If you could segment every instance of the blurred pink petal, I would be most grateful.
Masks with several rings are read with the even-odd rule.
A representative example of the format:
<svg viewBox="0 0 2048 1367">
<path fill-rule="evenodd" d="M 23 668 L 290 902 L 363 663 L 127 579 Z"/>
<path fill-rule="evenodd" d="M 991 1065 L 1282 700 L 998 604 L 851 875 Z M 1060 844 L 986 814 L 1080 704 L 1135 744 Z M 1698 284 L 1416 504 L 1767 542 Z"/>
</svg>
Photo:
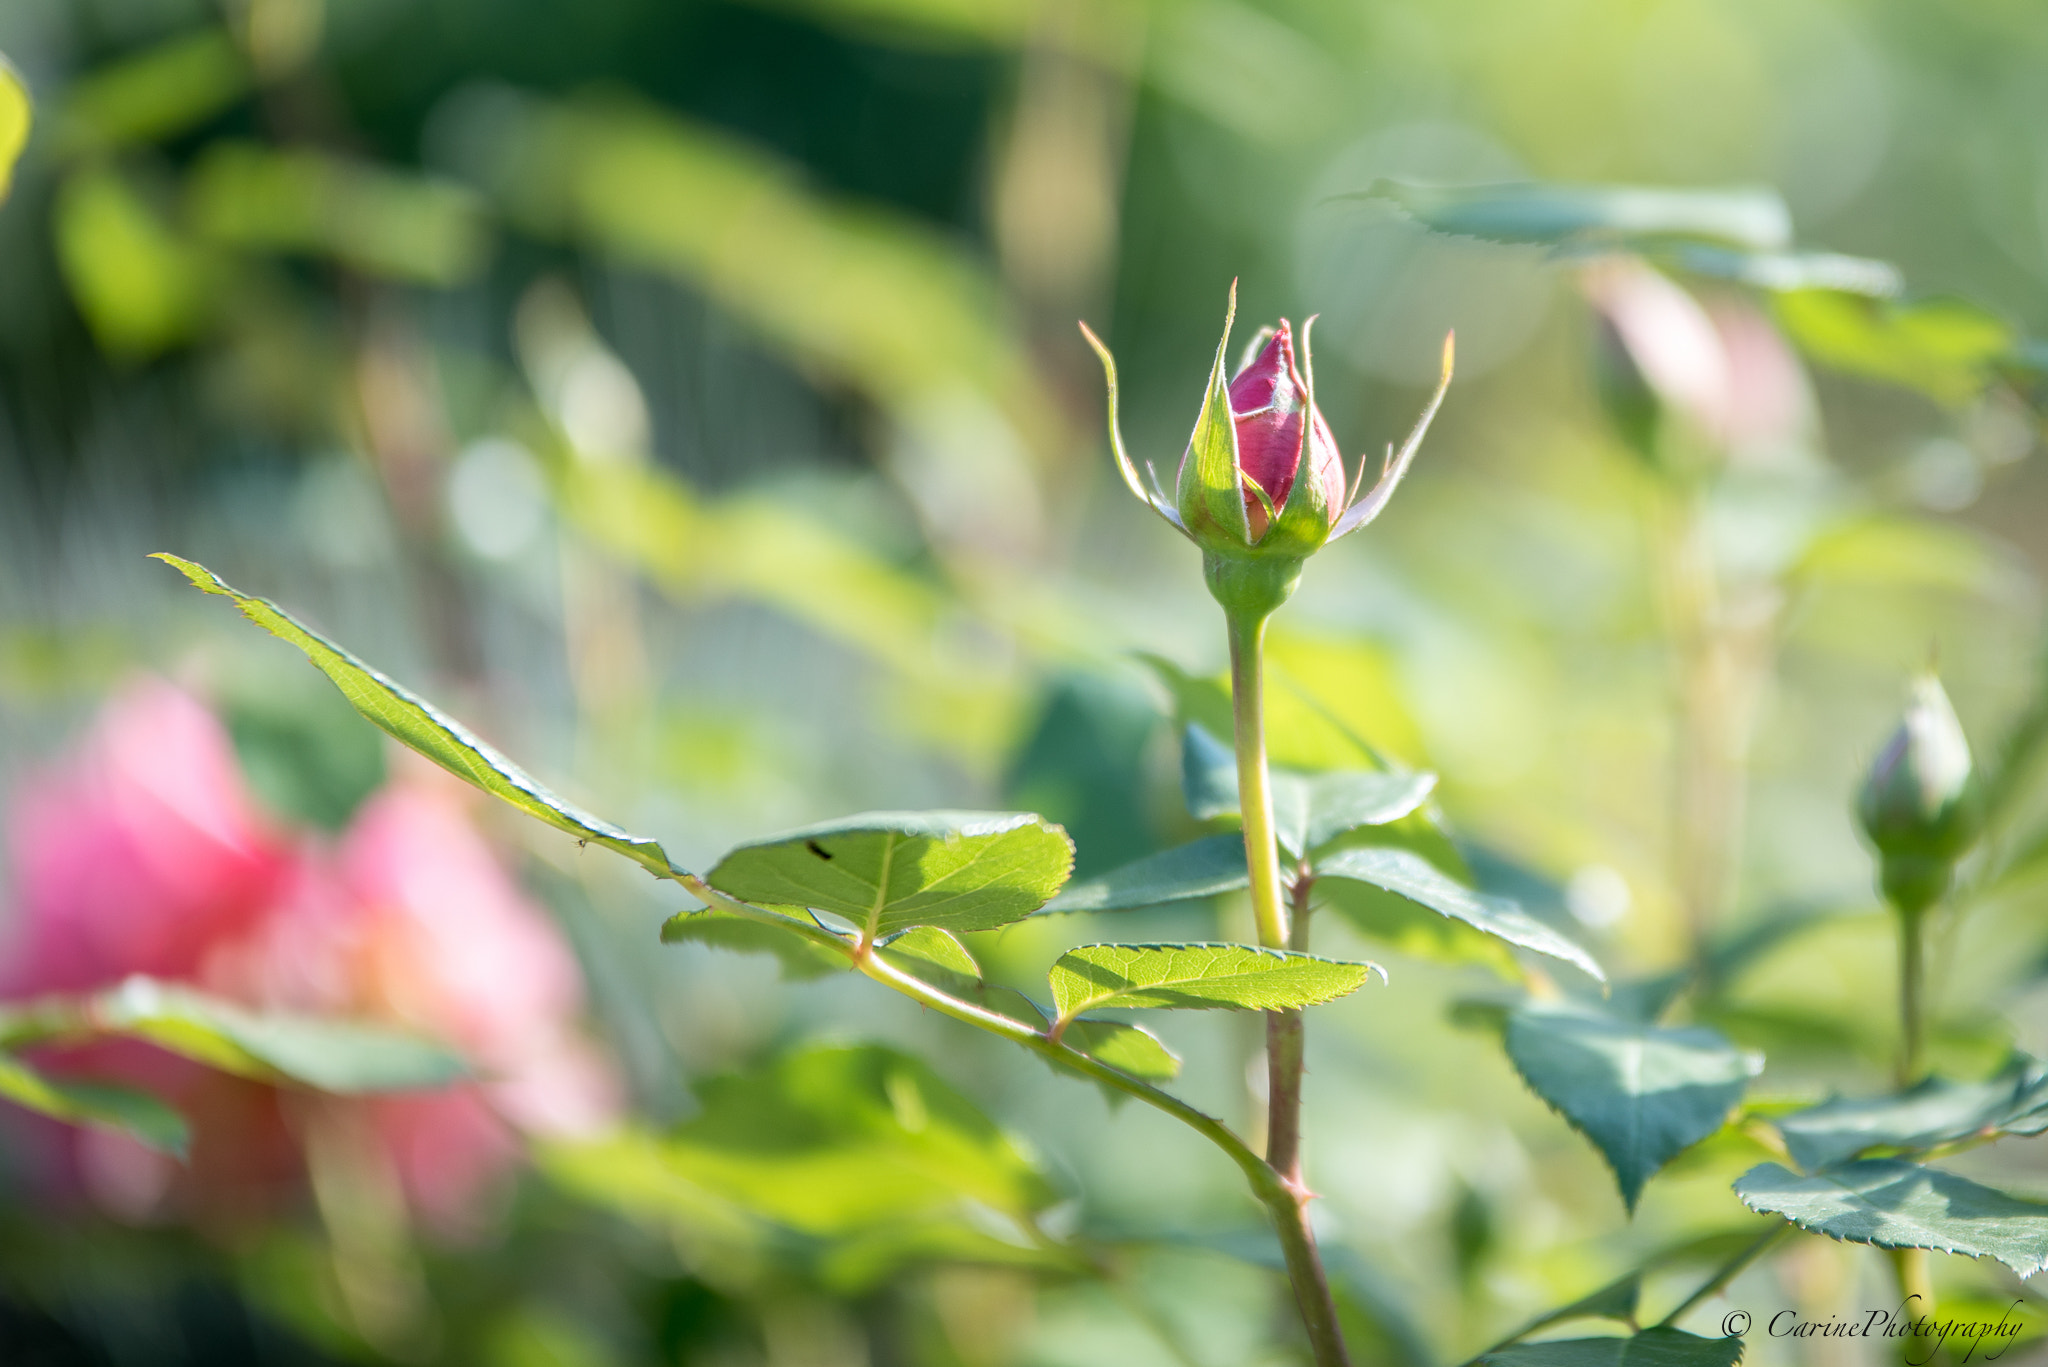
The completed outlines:
<svg viewBox="0 0 2048 1367">
<path fill-rule="evenodd" d="M 216 719 L 190 695 L 159 679 L 143 679 L 123 690 L 103 713 L 78 757 L 31 780 L 11 801 L 7 835 L 16 876 L 13 941 L 0 986 L 5 995 L 89 988 L 138 972 L 163 977 L 189 977 L 220 940 L 245 933 L 259 920 L 290 869 L 292 852 L 257 816 L 247 798 L 230 741 Z"/>
</svg>

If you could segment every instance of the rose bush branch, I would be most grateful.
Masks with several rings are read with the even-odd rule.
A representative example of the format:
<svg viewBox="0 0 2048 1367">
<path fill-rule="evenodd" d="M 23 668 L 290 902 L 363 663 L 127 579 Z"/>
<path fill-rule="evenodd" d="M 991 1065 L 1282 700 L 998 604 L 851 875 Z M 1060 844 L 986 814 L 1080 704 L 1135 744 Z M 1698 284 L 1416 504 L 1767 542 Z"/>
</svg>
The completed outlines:
<svg viewBox="0 0 2048 1367">
<path fill-rule="evenodd" d="M 1453 340 L 1446 336 L 1440 385 L 1398 455 L 1389 448 L 1379 479 L 1360 497 L 1365 461 L 1350 481 L 1334 438 L 1315 402 L 1310 319 L 1302 329 L 1302 365 L 1297 369 L 1291 325 L 1285 319 L 1256 335 L 1236 376 L 1226 378 L 1225 361 L 1237 302 L 1234 282 L 1202 405 L 1176 478 L 1175 497 L 1140 481 L 1118 428 L 1116 367 L 1109 349 L 1083 324 L 1081 329 L 1105 367 L 1112 449 L 1129 490 L 1201 550 L 1204 580 L 1225 614 L 1230 652 L 1236 770 L 1250 895 L 1259 943 L 1270 949 L 1306 950 L 1306 880 L 1300 880 L 1293 932 L 1283 896 L 1265 732 L 1263 647 L 1268 620 L 1293 593 L 1308 556 L 1377 516 L 1407 470 L 1450 382 Z M 1310 1190 L 1302 1173 L 1300 1146 L 1304 1029 L 1298 1010 L 1268 1013 L 1268 1168 L 1285 1188 L 1286 1200 L 1268 1200 L 1316 1362 L 1328 1367 L 1349 1361 L 1308 1215 Z"/>
</svg>

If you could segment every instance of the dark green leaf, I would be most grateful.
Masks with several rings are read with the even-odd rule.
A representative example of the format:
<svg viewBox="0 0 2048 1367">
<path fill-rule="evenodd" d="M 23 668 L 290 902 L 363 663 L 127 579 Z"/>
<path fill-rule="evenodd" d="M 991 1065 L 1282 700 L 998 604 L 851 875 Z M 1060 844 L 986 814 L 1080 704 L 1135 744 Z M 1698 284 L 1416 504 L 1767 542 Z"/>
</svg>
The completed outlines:
<svg viewBox="0 0 2048 1367">
<path fill-rule="evenodd" d="M 189 1141 L 189 1130 L 183 1117 L 173 1108 L 148 1093 L 122 1086 L 51 1077 L 12 1055 L 0 1054 L 0 1097 L 32 1111 L 68 1123 L 93 1126 L 125 1133 L 153 1148 L 184 1157 Z"/>
<path fill-rule="evenodd" d="M 1592 1338 L 1515 1344 L 1486 1353 L 1476 1361 L 1489 1367 L 1733 1367 L 1742 1360 L 1745 1345 L 1739 1337 L 1707 1339 L 1661 1325 L 1627 1337 Z"/>
<path fill-rule="evenodd" d="M 1626 1204 L 1633 1209 L 1643 1185 L 1672 1157 L 1719 1129 L 1761 1066 L 1761 1060 L 1738 1050 L 1716 1032 L 1700 1027 L 1668 1029 L 1618 1018 L 1575 1005 L 1546 1003 L 1520 1007 L 1509 1018 L 1506 1042 L 1509 1056 L 1528 1084 L 1595 1144 L 1613 1169 Z"/>
<path fill-rule="evenodd" d="M 922 924 L 957 931 L 992 929 L 1028 916 L 1060 889 L 1072 868 L 1073 846 L 1063 830 L 1030 813 L 940 812 L 872 812 L 740 845 L 724 856 L 706 878 L 713 887 L 740 900 L 767 905 L 804 907 L 846 918 L 873 939 Z"/>
<path fill-rule="evenodd" d="M 447 1049 L 392 1030 L 334 1020 L 253 1012 L 193 991 L 143 978 L 132 978 L 93 1000 L 90 1020 L 95 1031 L 145 1040 L 169 1051 L 221 1070 L 268 1081 L 290 1080 L 335 1094 L 434 1088 L 462 1079 L 467 1071 L 462 1061 Z"/>
<path fill-rule="evenodd" d="M 1146 907 L 1214 895 L 1247 887 L 1249 880 L 1242 835 L 1227 832 L 1147 857 L 1109 873 L 1071 885 L 1044 907 L 1045 913 L 1112 911 Z"/>
<path fill-rule="evenodd" d="M 2048 1128 L 2048 1070 L 2021 1055 L 1995 1078 L 1970 1084 L 1932 1077 L 1902 1092 L 1864 1099 L 1836 1098 L 1775 1121 L 1795 1162 L 1809 1171 L 1831 1167 L 1874 1147 L 1918 1152 L 1991 1130 L 2034 1135 Z"/>
<path fill-rule="evenodd" d="M 1409 850 L 1385 847 L 1345 848 L 1315 861 L 1315 876 L 1349 879 L 1375 886 L 1513 944 L 1563 960 L 1604 982 L 1606 974 L 1587 952 L 1507 899 L 1478 893 L 1448 878 L 1421 856 Z"/>
<path fill-rule="evenodd" d="M 166 554 L 157 554 L 206 592 L 233 599 L 247 618 L 302 650 L 362 715 L 401 742 L 465 780 L 558 829 L 626 855 L 658 877 L 667 878 L 673 869 L 661 846 L 651 838 L 633 835 L 573 806 L 545 788 L 457 722 L 335 644 L 310 631 L 270 601 L 243 594 L 201 565 Z"/>
<path fill-rule="evenodd" d="M 683 911 L 670 918 L 662 927 L 661 938 L 664 944 L 693 943 L 728 952 L 770 954 L 779 960 L 782 976 L 792 980 L 812 979 L 851 969 L 851 960 L 791 929 L 716 910 Z"/>
<path fill-rule="evenodd" d="M 1891 1248 L 1922 1248 L 1977 1257 L 1993 1257 L 2026 1278 L 2048 1266 L 2048 1205 L 2017 1199 L 1953 1174 L 1895 1158 L 1857 1161 L 1809 1176 L 1800 1176 L 1775 1163 L 1764 1163 L 1744 1174 L 1733 1186 L 1738 1196 L 1755 1211 L 1783 1215 L 1801 1227 L 1842 1240 Z"/>
<path fill-rule="evenodd" d="M 1434 788 L 1437 776 L 1426 773 L 1404 774 L 1356 769 L 1306 775 L 1275 767 L 1269 776 L 1277 839 L 1284 850 L 1295 858 L 1355 829 L 1391 823 L 1419 809 Z M 1240 815 L 1234 751 L 1194 721 L 1185 727 L 1182 757 L 1184 795 L 1191 814 L 1201 820 Z"/>
<path fill-rule="evenodd" d="M 1514 183 L 1454 187 L 1422 186 L 1382 180 L 1355 197 L 1392 201 L 1433 231 L 1506 243 L 1534 245 L 1641 244 L 1672 238 L 1693 238 L 1758 251 L 1780 251 L 1790 244 L 1792 227 L 1788 207 L 1774 191 L 1760 188 L 1693 190 L 1621 186 Z"/>
<path fill-rule="evenodd" d="M 1774 293 L 1810 289 L 1824 289 L 1881 298 L 1898 295 L 1904 284 L 1897 267 L 1883 261 L 1824 252 L 1745 252 L 1689 242 L 1655 254 L 1662 264 L 1678 271 L 1737 282 Z"/>
<path fill-rule="evenodd" d="M 1063 955 L 1052 967 L 1050 979 L 1057 1016 L 1066 1021 L 1084 1011 L 1108 1007 L 1275 1010 L 1296 1008 L 1330 1001 L 1355 991 L 1376 968 L 1372 965 L 1325 959 L 1302 953 L 1230 944 L 1111 945 L 1082 946 Z"/>
</svg>

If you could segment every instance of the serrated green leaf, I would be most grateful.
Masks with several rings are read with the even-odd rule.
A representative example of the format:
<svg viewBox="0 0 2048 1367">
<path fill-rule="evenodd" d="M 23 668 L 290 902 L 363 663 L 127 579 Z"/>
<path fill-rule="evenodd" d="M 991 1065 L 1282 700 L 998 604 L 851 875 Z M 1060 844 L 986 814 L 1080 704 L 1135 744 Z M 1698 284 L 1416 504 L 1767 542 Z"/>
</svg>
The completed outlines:
<svg viewBox="0 0 2048 1367">
<path fill-rule="evenodd" d="M 1781 1215 L 1806 1229 L 1846 1241 L 1892 1248 L 1921 1248 L 1976 1257 L 1993 1257 L 2024 1278 L 2048 1267 L 2048 1205 L 2017 1199 L 1950 1173 L 1899 1159 L 1859 1160 L 1809 1176 L 1798 1175 L 1776 1163 L 1760 1164 L 1735 1181 L 1734 1191 L 1752 1210 Z"/>
<path fill-rule="evenodd" d="M 1781 197 L 1767 187 L 1683 190 L 1654 187 L 1512 183 L 1466 186 L 1422 186 L 1382 180 L 1353 197 L 1390 200 L 1433 231 L 1503 243 L 1552 246 L 1644 244 L 1673 239 L 1699 239 L 1757 251 L 1776 252 L 1790 245 L 1793 230 L 1789 210 Z"/>
<path fill-rule="evenodd" d="M 1488 1367 L 1735 1367 L 1742 1359 L 1745 1345 L 1740 1337 L 1704 1338 L 1660 1325 L 1628 1337 L 1591 1338 L 1514 1344 L 1488 1352 L 1475 1361 Z"/>
<path fill-rule="evenodd" d="M 1420 855 L 1408 850 L 1388 847 L 1345 848 L 1319 858 L 1314 864 L 1315 877 L 1348 879 L 1377 887 L 1512 944 L 1563 960 L 1603 982 L 1607 976 L 1591 955 L 1555 930 L 1531 916 L 1514 902 L 1474 891 L 1450 879 Z"/>
<path fill-rule="evenodd" d="M 4 55 L 0 53 L 0 202 L 4 202 L 10 188 L 14 165 L 27 141 L 32 121 L 32 105 L 25 85 Z"/>
<path fill-rule="evenodd" d="M 1071 1022 L 1062 1038 L 1068 1045 L 1113 1068 L 1148 1081 L 1168 1081 L 1179 1075 L 1182 1060 L 1149 1031 L 1140 1026 L 1119 1022 L 1082 1019 Z"/>
<path fill-rule="evenodd" d="M 1431 962 L 1479 965 L 1509 981 L 1521 982 L 1525 976 L 1507 943 L 1427 907 L 1364 882 L 1342 879 L 1329 879 L 1315 885 L 1313 907 L 1334 911 L 1361 934 L 1402 954 Z"/>
<path fill-rule="evenodd" d="M 1375 965 L 1326 959 L 1302 953 L 1241 945 L 1199 944 L 1109 945 L 1082 946 L 1061 956 L 1050 973 L 1056 1015 L 1064 1022 L 1085 1011 L 1108 1007 L 1277 1010 L 1298 1008 L 1334 1000 L 1356 990 L 1376 969 Z"/>
<path fill-rule="evenodd" d="M 13 1055 L 0 1053 L 0 1097 L 37 1113 L 72 1124 L 85 1125 L 125 1133 L 151 1147 L 183 1158 L 189 1145 L 189 1129 L 183 1117 L 172 1106 L 145 1092 L 122 1086 L 48 1076 Z"/>
<path fill-rule="evenodd" d="M 1624 1200 L 1632 1211 L 1647 1180 L 1680 1152 L 1719 1129 L 1761 1066 L 1761 1059 L 1738 1050 L 1716 1032 L 1700 1027 L 1669 1029 L 1623 1019 L 1571 1004 L 1545 1003 L 1520 1007 L 1509 1016 L 1506 1040 L 1508 1055 L 1531 1088 L 1593 1142 L 1613 1169 Z"/>
<path fill-rule="evenodd" d="M 287 1080 L 341 1094 L 435 1088 L 463 1079 L 468 1071 L 461 1059 L 444 1047 L 396 1031 L 338 1020 L 254 1012 L 184 988 L 137 976 L 92 999 L 89 1016 L 94 1032 L 145 1040 L 169 1051 L 221 1070 L 266 1081 Z"/>
<path fill-rule="evenodd" d="M 1365 770 L 1341 770 L 1307 775 L 1274 766 L 1269 782 L 1277 838 L 1284 851 L 1295 857 L 1361 827 L 1382 825 L 1401 819 L 1420 808 L 1436 785 L 1436 775 L 1425 773 L 1406 774 Z M 1190 813 L 1201 821 L 1240 814 L 1234 750 L 1195 721 L 1184 728 L 1182 756 L 1183 793 Z"/>
<path fill-rule="evenodd" d="M 1234 419 L 1230 408 L 1225 357 L 1236 305 L 1236 287 L 1233 281 L 1222 337 L 1219 341 L 1203 400 L 1178 476 L 1176 502 L 1185 530 L 1198 538 L 1217 538 L 1236 545 L 1248 545 L 1251 539 L 1244 499 L 1245 483 L 1239 457 Z"/>
<path fill-rule="evenodd" d="M 1247 887 L 1249 879 L 1241 834 L 1228 833 L 1207 838 L 1141 859 L 1109 873 L 1071 885 L 1043 907 L 1044 913 L 1115 911 L 1160 905 L 1214 895 Z"/>
<path fill-rule="evenodd" d="M 923 925 L 893 935 L 880 942 L 877 947 L 887 955 L 899 960 L 922 964 L 972 980 L 981 980 L 981 969 L 964 945 L 948 931 L 931 925 Z"/>
<path fill-rule="evenodd" d="M 771 954 L 779 961 L 782 977 L 792 980 L 815 979 L 851 969 L 850 959 L 790 929 L 713 909 L 680 912 L 662 924 L 661 937 L 663 944 L 692 943 L 727 952 Z"/>
<path fill-rule="evenodd" d="M 712 886 L 740 900 L 766 905 L 804 907 L 846 918 L 872 939 L 923 924 L 959 932 L 992 929 L 1028 916 L 1058 891 L 1072 869 L 1073 845 L 1062 829 L 1031 813 L 939 812 L 871 812 L 744 844 L 727 853 L 705 878 Z"/>
<path fill-rule="evenodd" d="M 1774 1120 L 1794 1161 L 1808 1171 L 1835 1166 L 1871 1148 L 1919 1152 L 1989 1131 L 2036 1135 L 2048 1127 L 2048 1071 L 2035 1061 L 2019 1055 L 1994 1079 L 1968 1083 L 1933 1077 L 1901 1092 L 1862 1099 L 1837 1098 Z"/>
<path fill-rule="evenodd" d="M 233 599 L 247 618 L 303 651 L 311 662 L 330 678 L 360 714 L 395 738 L 465 780 L 551 826 L 624 855 L 660 878 L 668 878 L 674 869 L 658 841 L 626 832 L 560 799 L 456 721 L 333 643 L 314 633 L 269 601 L 244 594 L 201 565 L 162 552 L 155 556 L 181 571 L 200 590 Z"/>
</svg>

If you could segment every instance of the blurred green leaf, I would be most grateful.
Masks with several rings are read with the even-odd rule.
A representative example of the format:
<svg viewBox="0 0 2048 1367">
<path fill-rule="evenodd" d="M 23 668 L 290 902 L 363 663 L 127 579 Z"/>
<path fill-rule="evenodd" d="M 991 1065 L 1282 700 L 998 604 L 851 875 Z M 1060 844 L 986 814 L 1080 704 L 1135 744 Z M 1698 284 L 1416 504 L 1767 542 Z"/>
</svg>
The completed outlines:
<svg viewBox="0 0 2048 1367">
<path fill-rule="evenodd" d="M 1735 1181 L 1735 1193 L 1754 1210 L 1785 1216 L 1800 1227 L 1841 1240 L 1890 1248 L 1921 1248 L 1976 1257 L 1993 1257 L 2024 1278 L 2048 1267 L 2048 1205 L 2017 1199 L 1950 1173 L 1898 1159 L 1861 1160 L 1805 1177 L 1774 1163 L 1760 1164 Z"/>
<path fill-rule="evenodd" d="M 818 21 L 845 28 L 864 37 L 895 41 L 970 41 L 979 44 L 1017 45 L 1045 30 L 1041 15 L 1044 7 L 1040 0 L 752 0 L 754 4 L 803 14 Z"/>
<path fill-rule="evenodd" d="M 305 148 L 274 149 L 251 143 L 218 141 L 208 147 L 190 174 L 186 188 L 188 216 L 196 233 L 235 248 L 324 254 L 364 273 L 444 287 L 471 278 L 483 266 L 489 244 L 481 204 L 471 189 Z"/>
<path fill-rule="evenodd" d="M 61 184 L 55 204 L 53 225 L 59 262 L 70 290 L 96 341 L 108 354 L 125 359 L 146 359 L 190 339 L 207 325 L 216 302 L 217 263 L 178 232 L 121 173 L 109 167 L 91 167 L 74 172 Z"/>
<path fill-rule="evenodd" d="M 1630 1336 L 1519 1343 L 1487 1352 L 1475 1361 L 1485 1367 L 1734 1367 L 1743 1358 L 1744 1344 L 1740 1337 L 1704 1338 L 1660 1325 Z"/>
<path fill-rule="evenodd" d="M 1083 946 L 1063 954 L 1051 969 L 1050 982 L 1058 1018 L 1068 1021 L 1083 1011 L 1112 1007 L 1134 1008 L 1283 1010 L 1324 1003 L 1355 992 L 1377 968 L 1370 964 L 1332 960 L 1302 953 L 1241 945 L 1196 943 L 1143 945 L 1110 944 Z"/>
<path fill-rule="evenodd" d="M 727 853 L 705 878 L 714 887 L 737 899 L 763 905 L 804 907 L 848 918 L 870 939 L 922 924 L 957 931 L 992 929 L 1031 914 L 1060 888 L 1072 867 L 1073 847 L 1063 831 L 1032 814 L 963 812 L 889 813 L 863 814 L 744 844 Z"/>
<path fill-rule="evenodd" d="M 400 741 L 461 778 L 555 828 L 626 855 L 658 878 L 667 878 L 673 869 L 660 845 L 651 838 L 632 835 L 563 801 L 451 718 L 336 645 L 309 630 L 270 601 L 241 593 L 201 565 L 162 552 L 154 556 L 178 569 L 202 591 L 233 599 L 247 618 L 303 651 L 363 716 Z"/>
<path fill-rule="evenodd" d="M 1277 836 L 1281 847 L 1295 858 L 1361 827 L 1385 825 L 1418 810 L 1435 787 L 1435 774 L 1409 774 L 1362 770 L 1340 770 L 1316 774 L 1303 774 L 1276 767 L 1271 770 L 1269 783 Z M 1194 721 L 1184 729 L 1182 755 L 1183 793 L 1191 814 L 1201 821 L 1240 814 L 1234 750 Z"/>
<path fill-rule="evenodd" d="M 0 202 L 4 202 L 9 192 L 14 166 L 29 136 L 33 115 L 32 103 L 25 84 L 4 55 L 0 52 Z"/>
<path fill-rule="evenodd" d="M 1055 1195 L 1033 1162 L 996 1125 L 920 1060 L 878 1045 L 807 1048 L 752 1074 L 716 1077 L 698 1086 L 703 1113 L 674 1132 L 665 1145 L 664 1160 L 674 1174 L 788 1227 L 826 1236 L 958 1209 L 969 1201 L 1021 1220 L 1051 1204 Z"/>
<path fill-rule="evenodd" d="M 807 980 L 850 970 L 851 960 L 793 931 L 757 920 L 712 909 L 681 912 L 665 921 L 660 931 L 663 944 L 695 944 L 728 952 L 770 954 L 778 960 L 784 979 Z"/>
<path fill-rule="evenodd" d="M 1880 298 L 1895 296 L 1904 286 L 1899 270 L 1888 262 L 1825 252 L 1742 252 L 1690 242 L 1652 253 L 1662 265 L 1683 272 L 1732 281 L 1770 292 L 1822 289 Z"/>
<path fill-rule="evenodd" d="M 88 1015 L 91 1032 L 145 1040 L 171 1052 L 221 1070 L 266 1081 L 288 1080 L 339 1094 L 437 1088 L 465 1078 L 469 1072 L 461 1059 L 444 1047 L 391 1029 L 341 1020 L 256 1012 L 184 988 L 137 976 L 92 999 Z"/>
<path fill-rule="evenodd" d="M 1270 764 L 1309 772 L 1388 767 L 1371 746 L 1351 728 L 1321 690 L 1294 686 L 1275 669 L 1276 685 L 1267 691 L 1266 734 Z M 1141 652 L 1136 657 L 1151 670 L 1174 698 L 1174 725 L 1179 733 L 1192 721 L 1216 738 L 1235 735 L 1228 675 L 1194 676 L 1163 657 Z M 1331 669 L 1317 684 L 1351 684 L 1353 671 Z M 1272 654 L 1293 658 L 1285 643 L 1276 636 Z"/>
<path fill-rule="evenodd" d="M 766 602 L 832 640 L 843 642 L 890 667 L 909 688 L 911 721 L 965 748 L 979 746 L 986 735 L 1004 735 L 1018 702 L 1015 682 L 1000 672 L 939 659 L 932 646 L 954 606 L 939 586 L 903 571 L 848 535 L 770 498 L 749 496 L 705 502 L 673 474 L 644 464 L 575 462 L 560 473 L 560 498 L 569 517 L 583 534 L 644 572 L 659 589 L 686 604 L 740 594 Z"/>
<path fill-rule="evenodd" d="M 1693 238 L 1764 252 L 1782 251 L 1793 238 L 1790 211 L 1776 191 L 1758 187 L 1700 190 L 1620 186 L 1511 183 L 1457 187 L 1416 185 L 1384 180 L 1346 198 L 1388 200 L 1434 231 L 1504 243 L 1555 246 L 1654 244 L 1662 239 Z"/>
<path fill-rule="evenodd" d="M 1347 879 L 1377 887 L 1512 944 L 1569 962 L 1598 980 L 1605 981 L 1605 973 L 1590 954 L 1507 899 L 1473 891 L 1447 877 L 1422 856 L 1410 850 L 1387 847 L 1354 847 L 1327 854 L 1314 861 L 1316 879 Z"/>
<path fill-rule="evenodd" d="M 148 1146 L 183 1158 L 189 1144 L 189 1128 L 178 1111 L 146 1092 L 121 1086 L 51 1077 L 11 1054 L 0 1053 L 0 1097 L 30 1110 L 67 1123 L 92 1126 L 127 1134 Z"/>
<path fill-rule="evenodd" d="M 501 89 L 474 92 L 447 112 L 448 145 L 464 170 L 520 219 L 540 231 L 566 236 L 690 283 L 808 365 L 847 379 L 912 427 L 931 420 L 935 403 L 982 395 L 1033 445 L 1057 408 L 1040 392 L 1032 367 L 1007 327 L 995 284 L 963 250 L 916 222 L 885 211 L 839 205 L 817 195 L 782 161 L 729 136 L 647 106 L 606 99 L 550 106 Z"/>
<path fill-rule="evenodd" d="M 1249 878 L 1242 836 L 1227 832 L 1153 855 L 1104 875 L 1068 886 L 1042 909 L 1049 913 L 1127 910 L 1210 896 L 1248 886 Z"/>
<path fill-rule="evenodd" d="M 1993 364 L 2013 353 L 2019 338 L 2010 325 L 1978 305 L 1955 299 L 1932 299 L 1910 302 L 1883 302 L 1834 290 L 1799 290 L 1775 296 L 1777 321 L 1800 348 L 1820 362 L 1847 373 L 1917 389 L 1944 404 L 1957 406 L 1978 395 L 1991 381 Z"/>
<path fill-rule="evenodd" d="M 1612 1167 L 1626 1205 L 1633 1211 L 1644 1183 L 1677 1154 L 1719 1129 L 1761 1067 L 1761 1059 L 1743 1053 L 1714 1031 L 1698 1027 L 1671 1029 L 1621 1019 L 1580 1006 L 1557 1003 L 1525 1004 L 1510 1014 L 1506 1038 L 1507 1053 L 1531 1088 L 1593 1142 Z"/>
<path fill-rule="evenodd" d="M 1831 1167 L 1872 1148 L 1907 1151 L 1922 1151 L 1989 1132 L 2033 1135 L 2048 1129 L 2048 1071 L 2037 1061 L 2018 1054 L 1997 1077 L 1969 1084 L 1933 1076 L 1901 1092 L 1864 1099 L 1837 1098 L 1774 1120 L 1794 1161 L 1809 1171 Z"/>
<path fill-rule="evenodd" d="M 180 35 L 100 67 L 68 90 L 61 108 L 62 140 L 67 150 L 76 152 L 157 142 L 183 134 L 207 122 L 244 97 L 254 86 L 248 62 L 225 28 L 208 27 Z"/>
<path fill-rule="evenodd" d="M 1975 530 L 1945 521 L 1892 514 L 1874 514 L 1844 520 L 1822 530 L 1810 541 L 1792 573 L 1805 580 L 1865 586 L 1880 589 L 1918 587 L 1981 595 L 2002 581 L 2016 580 L 2019 572 L 1992 542 Z"/>
<path fill-rule="evenodd" d="M 1072 1021 L 1062 1038 L 1070 1046 L 1111 1067 L 1147 1081 L 1169 1081 L 1179 1074 L 1182 1060 L 1153 1034 L 1140 1026 L 1121 1022 L 1080 1019 Z"/>
</svg>

